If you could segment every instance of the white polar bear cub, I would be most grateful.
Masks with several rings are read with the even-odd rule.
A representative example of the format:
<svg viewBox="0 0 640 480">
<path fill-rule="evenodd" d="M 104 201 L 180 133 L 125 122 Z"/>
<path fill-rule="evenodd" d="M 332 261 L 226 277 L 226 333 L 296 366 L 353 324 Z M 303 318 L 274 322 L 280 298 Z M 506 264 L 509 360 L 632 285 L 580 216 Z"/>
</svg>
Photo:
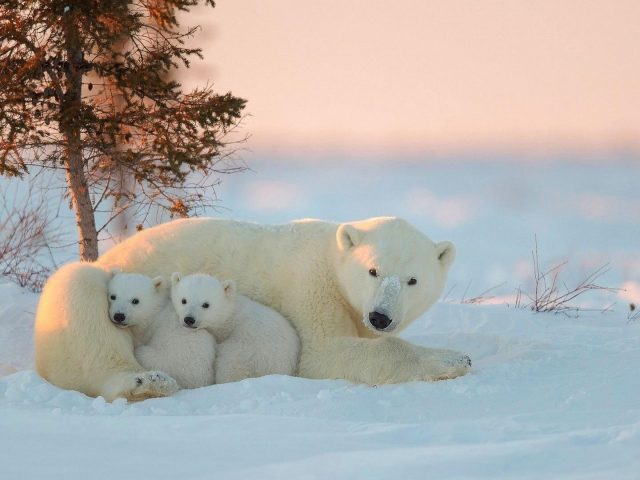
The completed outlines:
<svg viewBox="0 0 640 480">
<path fill-rule="evenodd" d="M 166 280 L 161 276 L 152 278 L 136 273 L 123 273 L 117 270 L 113 270 L 107 287 L 109 300 L 109 318 L 113 324 L 121 328 L 129 327 L 133 337 L 135 346 L 141 345 L 147 341 L 150 334 L 149 327 L 167 304 Z"/>
<path fill-rule="evenodd" d="M 300 344 L 297 333 L 288 321 L 275 311 L 236 292 L 236 285 L 232 280 L 220 281 L 213 276 L 202 274 L 194 274 L 183 277 L 175 272 L 172 276 L 171 298 L 175 309 L 185 326 L 209 331 L 215 336 L 218 343 L 215 364 L 216 383 L 224 383 L 271 374 L 292 375 L 296 374 Z"/>
<path fill-rule="evenodd" d="M 153 279 L 137 273 L 115 273 L 108 286 L 109 302 L 109 317 L 116 326 L 123 328 L 131 328 L 135 349 L 134 354 L 139 363 L 146 368 L 165 371 L 174 378 L 182 388 L 195 388 L 213 384 L 214 380 L 215 339 L 209 332 L 202 330 L 188 330 L 180 326 L 177 315 L 169 298 L 167 280 L 161 276 Z"/>
</svg>

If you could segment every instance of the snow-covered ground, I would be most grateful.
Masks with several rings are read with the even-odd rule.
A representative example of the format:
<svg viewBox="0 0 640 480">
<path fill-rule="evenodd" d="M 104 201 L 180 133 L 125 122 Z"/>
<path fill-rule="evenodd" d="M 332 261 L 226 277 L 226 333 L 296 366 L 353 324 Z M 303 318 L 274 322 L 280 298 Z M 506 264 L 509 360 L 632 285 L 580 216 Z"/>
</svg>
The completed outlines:
<svg viewBox="0 0 640 480">
<path fill-rule="evenodd" d="M 640 194 L 638 165 L 480 165 L 340 164 L 253 163 L 254 172 L 228 177 L 220 193 L 227 209 L 223 216 L 275 223 L 307 215 L 340 221 L 381 214 L 405 216 L 434 239 L 450 239 L 460 251 L 450 280 L 451 294 L 401 335 L 408 340 L 423 345 L 458 349 L 470 354 L 474 362 L 472 374 L 451 381 L 368 387 L 337 381 L 317 381 L 286 377 L 269 377 L 177 393 L 174 397 L 128 405 L 121 400 L 112 404 L 48 385 L 33 372 L 31 334 L 38 297 L 0 279 L 0 478 L 110 478 L 260 478 L 364 478 L 485 478 L 640 479 L 640 320 L 628 321 L 628 302 L 640 300 Z M 578 298 L 576 304 L 595 309 L 574 317 L 535 313 L 509 305 L 460 305 L 459 298 L 473 296 L 494 285 L 506 283 L 490 293 L 509 303 L 517 286 L 529 291 L 534 234 L 538 236 L 539 254 L 544 267 L 568 259 L 562 277 L 570 285 L 607 261 L 611 268 L 600 283 L 627 290 Z M 599 311 L 614 302 L 618 302 L 606 314 Z"/>
</svg>

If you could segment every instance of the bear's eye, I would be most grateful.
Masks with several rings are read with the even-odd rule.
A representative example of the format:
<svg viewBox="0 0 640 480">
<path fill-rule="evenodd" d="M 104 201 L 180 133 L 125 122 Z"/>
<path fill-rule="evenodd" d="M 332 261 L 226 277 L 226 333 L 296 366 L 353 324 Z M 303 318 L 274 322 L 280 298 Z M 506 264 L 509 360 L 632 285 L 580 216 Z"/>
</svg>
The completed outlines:
<svg viewBox="0 0 640 480">
<path fill-rule="evenodd" d="M 111 295 L 110 298 L 112 300 L 116 300 L 116 295 Z"/>
<path fill-rule="evenodd" d="M 376 277 L 378 276 L 378 273 L 376 269 L 374 268 L 372 268 L 368 271 L 371 276 Z"/>
<path fill-rule="evenodd" d="M 408 281 L 408 285 L 413 286 L 411 285 L 416 285 L 417 283 L 417 279 L 413 277 Z"/>
<path fill-rule="evenodd" d="M 206 302 L 202 304 L 202 307 L 206 309 L 210 307 L 208 306 L 210 306 L 208 302 Z"/>
<path fill-rule="evenodd" d="M 183 305 L 187 304 L 187 301 L 184 297 L 181 301 L 181 302 Z"/>
<path fill-rule="evenodd" d="M 131 303 L 135 305 L 139 304 L 139 299 L 135 298 L 133 299 L 132 299 Z"/>
</svg>

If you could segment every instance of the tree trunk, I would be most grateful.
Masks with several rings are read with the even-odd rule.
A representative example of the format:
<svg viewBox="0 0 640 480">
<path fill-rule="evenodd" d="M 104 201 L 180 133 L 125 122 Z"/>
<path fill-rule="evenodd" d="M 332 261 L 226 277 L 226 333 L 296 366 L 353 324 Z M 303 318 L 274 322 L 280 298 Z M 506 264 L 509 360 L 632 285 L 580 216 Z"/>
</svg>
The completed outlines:
<svg viewBox="0 0 640 480">
<path fill-rule="evenodd" d="M 67 182 L 71 191 L 72 198 L 75 210 L 76 222 L 78 230 L 80 250 L 80 258 L 84 261 L 95 261 L 98 257 L 98 246 L 96 225 L 86 177 L 85 177 L 81 146 L 78 135 L 77 142 L 75 138 L 67 136 L 67 157 L 65 161 Z"/>
<path fill-rule="evenodd" d="M 115 197 L 113 203 L 113 213 L 117 215 L 114 221 L 113 235 L 116 243 L 123 241 L 131 234 L 131 225 L 133 218 L 127 205 L 134 194 L 135 196 L 135 184 L 130 175 L 124 168 L 118 166 L 114 173 L 116 176 L 116 188 L 118 192 L 122 197 Z M 115 148 L 120 149 L 120 144 Z"/>
<path fill-rule="evenodd" d="M 98 240 L 93 208 L 89 192 L 88 182 L 85 173 L 82 148 L 81 129 L 82 85 L 84 61 L 74 13 L 68 12 L 64 21 L 65 35 L 65 44 L 67 53 L 66 88 L 65 97 L 61 107 L 61 129 L 66 141 L 66 155 L 65 162 L 67 183 L 70 189 L 76 216 L 76 223 L 78 229 L 81 261 L 95 261 L 98 257 Z"/>
<path fill-rule="evenodd" d="M 135 181 L 130 173 L 121 165 L 113 161 L 112 171 L 116 178 L 116 184 L 115 188 L 118 194 L 114 197 L 112 210 L 113 214 L 117 215 L 114 221 L 113 235 L 116 243 L 121 242 L 129 236 L 131 231 L 129 227 L 133 220 L 130 209 L 128 205 L 135 194 Z M 111 95 L 113 104 L 113 108 L 117 115 L 126 108 L 126 103 L 121 95 Z M 127 39 L 124 38 L 114 44 L 112 52 L 122 55 L 126 52 L 129 45 Z M 125 149 L 121 142 L 125 133 L 122 126 L 119 132 L 120 136 L 115 148 L 117 157 Z M 110 87 L 117 91 L 117 87 L 115 83 Z"/>
</svg>

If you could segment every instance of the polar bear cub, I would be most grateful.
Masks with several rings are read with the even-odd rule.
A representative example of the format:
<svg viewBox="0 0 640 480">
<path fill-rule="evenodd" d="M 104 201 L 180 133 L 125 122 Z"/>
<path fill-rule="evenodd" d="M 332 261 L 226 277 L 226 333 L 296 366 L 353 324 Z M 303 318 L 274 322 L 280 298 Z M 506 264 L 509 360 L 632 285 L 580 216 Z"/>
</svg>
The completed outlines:
<svg viewBox="0 0 640 480">
<path fill-rule="evenodd" d="M 213 384 L 215 379 L 213 370 L 216 348 L 214 336 L 205 330 L 191 330 L 183 328 L 179 323 L 168 293 L 168 280 L 164 277 L 150 278 L 141 274 L 115 272 L 108 285 L 109 305 L 109 315 L 112 322 L 120 328 L 131 328 L 135 349 L 134 354 L 139 363 L 146 368 L 166 372 L 173 377 L 182 388 L 195 388 Z"/>
<path fill-rule="evenodd" d="M 236 292 L 236 283 L 231 280 L 221 281 L 211 275 L 195 274 L 182 277 L 180 273 L 173 273 L 171 295 L 175 310 L 185 326 L 209 331 L 214 335 L 218 343 L 215 364 L 216 383 L 225 383 L 272 374 L 294 375 L 297 370 L 300 343 L 296 331 L 284 317 L 275 311 Z"/>
</svg>

